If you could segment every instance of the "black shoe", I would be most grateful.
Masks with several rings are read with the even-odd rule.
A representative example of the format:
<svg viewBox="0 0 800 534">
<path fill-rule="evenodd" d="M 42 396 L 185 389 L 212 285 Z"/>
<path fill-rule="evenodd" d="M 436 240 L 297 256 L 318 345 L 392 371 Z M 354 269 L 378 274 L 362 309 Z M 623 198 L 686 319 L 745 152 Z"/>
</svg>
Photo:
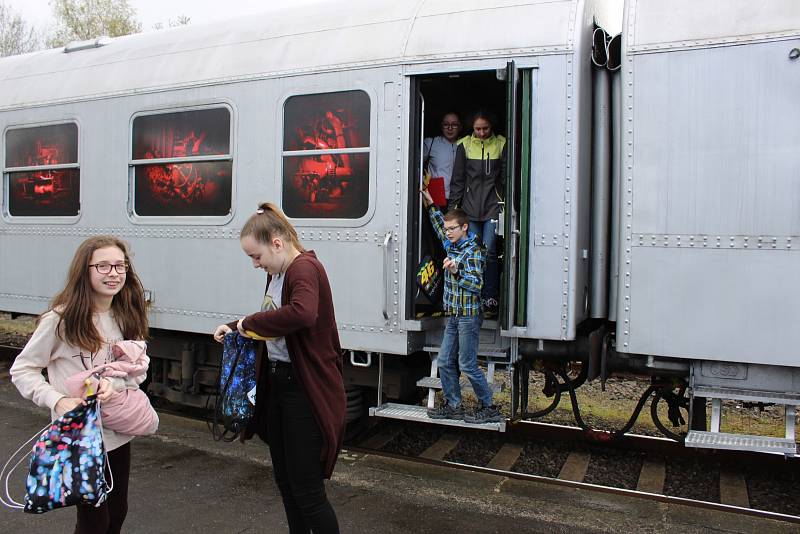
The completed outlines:
<svg viewBox="0 0 800 534">
<path fill-rule="evenodd" d="M 455 408 L 446 403 L 438 407 L 429 409 L 427 411 L 428 416 L 433 419 L 453 419 L 460 420 L 464 419 L 464 411 L 462 406 L 460 405 Z"/>
<path fill-rule="evenodd" d="M 473 414 L 466 415 L 464 418 L 465 423 L 479 424 L 493 422 L 500 422 L 502 419 L 502 415 L 494 404 L 487 406 L 482 406 L 476 410 Z"/>
</svg>

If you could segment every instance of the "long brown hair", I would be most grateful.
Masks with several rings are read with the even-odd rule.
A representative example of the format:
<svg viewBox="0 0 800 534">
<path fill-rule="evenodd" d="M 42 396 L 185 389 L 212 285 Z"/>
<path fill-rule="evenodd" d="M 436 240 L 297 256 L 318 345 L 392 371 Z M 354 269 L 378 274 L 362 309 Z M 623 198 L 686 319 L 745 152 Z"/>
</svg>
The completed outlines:
<svg viewBox="0 0 800 534">
<path fill-rule="evenodd" d="M 50 310 L 55 310 L 60 316 L 57 329 L 59 337 L 66 342 L 94 353 L 100 350 L 103 340 L 93 323 L 94 303 L 89 271 L 89 264 L 95 250 L 110 247 L 116 247 L 124 253 L 125 261 L 128 266 L 125 282 L 119 292 L 113 297 L 111 308 L 115 319 L 125 339 L 142 340 L 147 338 L 148 332 L 147 306 L 144 297 L 143 287 L 133 267 L 127 245 L 116 237 L 108 235 L 89 237 L 77 248 L 70 265 L 65 286 L 51 301 Z"/>
<path fill-rule="evenodd" d="M 270 243 L 273 237 L 278 236 L 284 239 L 288 239 L 294 247 L 300 252 L 305 252 L 305 249 L 300 242 L 295 229 L 280 209 L 275 205 L 269 202 L 265 202 L 260 204 L 257 212 L 248 219 L 242 228 L 240 234 L 240 238 L 247 236 L 252 236 L 256 241 L 266 244 Z"/>
</svg>

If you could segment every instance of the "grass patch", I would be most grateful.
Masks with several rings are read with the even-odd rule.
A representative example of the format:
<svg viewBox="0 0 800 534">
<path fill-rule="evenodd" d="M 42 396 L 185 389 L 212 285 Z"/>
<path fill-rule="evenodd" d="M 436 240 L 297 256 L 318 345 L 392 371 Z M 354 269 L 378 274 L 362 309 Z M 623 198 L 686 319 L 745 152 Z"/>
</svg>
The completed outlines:
<svg viewBox="0 0 800 534">
<path fill-rule="evenodd" d="M 614 377 L 607 380 L 604 392 L 599 380 L 585 383 L 575 391 L 582 420 L 590 427 L 602 430 L 614 431 L 622 428 L 633 414 L 640 397 L 651 383 L 648 378 L 627 377 L 623 378 Z M 762 410 L 745 406 L 733 401 L 724 401 L 721 432 L 780 437 L 785 436 L 783 406 L 768 406 Z M 577 427 L 568 392 L 563 392 L 557 409 L 535 421 Z M 656 436 L 663 436 L 651 418 L 652 395 L 642 409 L 631 431 L 636 434 Z M 529 388 L 528 411 L 533 412 L 548 406 L 553 401 L 542 393 L 544 380 L 534 372 Z M 494 380 L 504 384 L 504 389 L 494 395 L 494 401 L 506 416 L 511 415 L 511 383 L 505 372 L 497 372 Z M 685 423 L 674 428 L 669 420 L 666 403 L 661 401 L 658 411 L 659 418 L 666 427 L 679 434 L 688 433 L 688 412 L 681 410 Z M 465 409 L 472 409 L 478 404 L 471 392 L 464 391 L 462 395 Z M 711 419 L 711 405 L 707 405 L 707 426 Z M 438 390 L 436 403 L 443 402 L 442 393 Z"/>
</svg>

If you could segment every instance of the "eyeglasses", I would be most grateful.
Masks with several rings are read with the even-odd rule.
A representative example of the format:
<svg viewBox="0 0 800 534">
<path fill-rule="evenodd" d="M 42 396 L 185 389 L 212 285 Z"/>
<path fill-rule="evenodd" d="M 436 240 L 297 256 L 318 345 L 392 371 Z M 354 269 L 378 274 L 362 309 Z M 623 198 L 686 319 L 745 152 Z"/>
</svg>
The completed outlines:
<svg viewBox="0 0 800 534">
<path fill-rule="evenodd" d="M 90 264 L 89 267 L 94 267 L 99 274 L 110 274 L 113 268 L 119 274 L 125 274 L 129 268 L 128 264 L 124 263 L 115 264 L 103 263 L 97 264 Z"/>
<path fill-rule="evenodd" d="M 458 225 L 454 226 L 446 226 L 445 225 L 444 230 L 446 233 L 450 233 L 456 231 L 456 230 L 461 228 L 461 225 Z"/>
<path fill-rule="evenodd" d="M 462 125 L 460 123 L 456 122 L 454 123 L 442 123 L 442 127 L 450 129 L 451 128 L 458 128 Z"/>
</svg>

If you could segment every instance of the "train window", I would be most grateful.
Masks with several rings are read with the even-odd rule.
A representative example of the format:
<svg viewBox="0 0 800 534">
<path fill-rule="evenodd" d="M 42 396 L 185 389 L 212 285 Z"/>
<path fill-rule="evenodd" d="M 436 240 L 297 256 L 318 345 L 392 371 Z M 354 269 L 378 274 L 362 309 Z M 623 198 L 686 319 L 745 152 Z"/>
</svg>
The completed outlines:
<svg viewBox="0 0 800 534">
<path fill-rule="evenodd" d="M 7 130 L 6 135 L 6 152 L 4 174 L 7 184 L 7 213 L 11 216 L 35 217 L 54 216 L 77 216 L 80 208 L 80 173 L 78 161 L 78 126 L 73 123 L 62 124 Z"/>
<path fill-rule="evenodd" d="M 132 160 L 134 211 L 137 216 L 225 216 L 231 212 L 232 190 L 231 121 L 229 108 L 218 107 L 213 108 L 137 116 L 134 120 L 132 130 Z"/>
<path fill-rule="evenodd" d="M 365 215 L 368 209 L 369 196 L 370 124 L 370 98 L 366 92 L 358 90 L 288 97 L 284 105 L 283 166 L 283 183 L 282 200 L 284 212 L 292 218 L 335 218 L 356 219 Z"/>
</svg>

